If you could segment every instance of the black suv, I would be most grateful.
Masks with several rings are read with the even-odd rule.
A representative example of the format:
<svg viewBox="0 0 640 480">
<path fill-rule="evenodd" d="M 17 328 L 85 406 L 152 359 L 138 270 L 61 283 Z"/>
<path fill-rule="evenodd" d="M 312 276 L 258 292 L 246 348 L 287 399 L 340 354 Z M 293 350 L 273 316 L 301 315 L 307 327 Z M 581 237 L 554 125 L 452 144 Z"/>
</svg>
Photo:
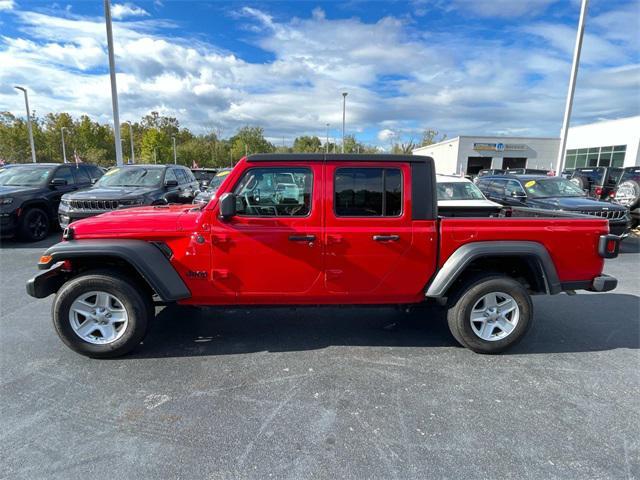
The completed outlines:
<svg viewBox="0 0 640 480">
<path fill-rule="evenodd" d="M 198 183 L 191 171 L 186 167 L 178 165 L 147 165 L 139 164 L 112 168 L 91 188 L 80 192 L 64 195 L 61 200 L 58 212 L 59 223 L 64 229 L 72 221 L 93 216 L 116 209 L 147 205 L 159 205 L 171 203 L 190 203 L 199 189 Z"/>
<path fill-rule="evenodd" d="M 561 177 L 536 175 L 511 175 L 489 176 L 481 177 L 477 185 L 488 198 L 504 205 L 573 212 L 605 218 L 609 220 L 610 233 L 617 235 L 627 235 L 630 228 L 630 218 L 628 210 L 623 206 L 586 197 L 585 192 L 569 180 Z"/>
<path fill-rule="evenodd" d="M 624 169 L 615 167 L 582 167 L 571 170 L 570 180 L 583 190 L 589 196 L 597 199 L 606 200 L 610 198 L 614 191 L 621 175 Z"/>
<path fill-rule="evenodd" d="M 206 189 L 211 181 L 215 176 L 218 170 L 214 168 L 192 168 L 191 170 L 195 177 L 198 181 L 202 190 Z"/>
<path fill-rule="evenodd" d="M 232 170 L 231 168 L 223 168 L 218 171 L 214 177 L 209 183 L 206 189 L 198 193 L 194 199 L 192 203 L 200 205 L 208 203 L 213 196 L 215 194 L 222 183 L 227 177 Z"/>
<path fill-rule="evenodd" d="M 94 165 L 83 164 L 31 163 L 33 164 L 16 164 L 0 168 L 0 237 L 16 236 L 27 241 L 36 241 L 44 239 L 52 228 L 57 227 L 57 215 L 58 205 L 63 194 L 80 189 L 88 188 L 103 175 L 103 171 Z"/>
<path fill-rule="evenodd" d="M 640 223 L 640 166 L 624 168 L 617 185 L 613 197 L 614 201 L 630 209 L 630 213 L 632 218 L 632 228 L 636 228 Z"/>
</svg>

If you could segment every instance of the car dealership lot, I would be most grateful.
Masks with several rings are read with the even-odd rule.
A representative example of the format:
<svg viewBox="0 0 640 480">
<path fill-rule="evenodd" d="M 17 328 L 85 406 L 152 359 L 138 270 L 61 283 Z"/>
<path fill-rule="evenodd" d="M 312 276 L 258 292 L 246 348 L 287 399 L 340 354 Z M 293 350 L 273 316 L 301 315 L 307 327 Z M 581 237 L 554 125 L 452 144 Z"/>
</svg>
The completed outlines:
<svg viewBox="0 0 640 480">
<path fill-rule="evenodd" d="M 221 309 L 168 308 L 160 311 L 150 334 L 135 354 L 116 360 L 91 360 L 71 352 L 57 339 L 50 321 L 51 298 L 39 301 L 25 295 L 24 287 L 43 248 L 56 241 L 55 235 L 35 246 L 5 241 L 0 249 L 1 306 L 1 478 L 327 478 L 632 478 L 640 476 L 639 458 L 640 338 L 640 240 L 625 240 L 619 258 L 607 261 L 605 272 L 620 279 L 619 288 L 609 293 L 534 298 L 536 311 L 533 329 L 518 347 L 500 356 L 482 356 L 457 346 L 438 312 L 430 309 L 406 313 L 391 309 Z"/>
</svg>

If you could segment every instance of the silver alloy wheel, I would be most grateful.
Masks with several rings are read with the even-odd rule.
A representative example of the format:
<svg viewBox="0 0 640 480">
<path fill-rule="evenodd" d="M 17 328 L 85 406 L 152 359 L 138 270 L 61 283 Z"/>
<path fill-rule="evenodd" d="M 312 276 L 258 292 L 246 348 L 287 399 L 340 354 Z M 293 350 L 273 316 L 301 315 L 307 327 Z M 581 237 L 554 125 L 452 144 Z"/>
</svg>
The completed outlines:
<svg viewBox="0 0 640 480">
<path fill-rule="evenodd" d="M 503 292 L 490 292 L 481 297 L 475 304 L 471 312 L 470 321 L 473 332 L 481 339 L 487 341 L 497 341 L 505 338 L 513 332 L 519 320 L 519 308 L 515 299 L 511 296 Z"/>
<path fill-rule="evenodd" d="M 121 300 L 109 293 L 102 291 L 92 291 L 81 294 L 72 304 L 69 311 L 69 320 L 74 333 L 83 340 L 92 344 L 101 345 L 109 344 L 117 340 L 125 333 L 128 323 L 128 314 Z"/>
</svg>

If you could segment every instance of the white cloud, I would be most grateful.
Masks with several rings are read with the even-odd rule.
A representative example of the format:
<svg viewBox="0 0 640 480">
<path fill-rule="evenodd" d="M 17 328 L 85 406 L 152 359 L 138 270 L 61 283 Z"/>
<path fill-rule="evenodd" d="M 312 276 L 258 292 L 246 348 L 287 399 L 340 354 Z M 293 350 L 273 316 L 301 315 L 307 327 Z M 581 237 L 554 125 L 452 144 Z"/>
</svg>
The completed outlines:
<svg viewBox="0 0 640 480">
<path fill-rule="evenodd" d="M 386 17 L 370 24 L 355 18 L 335 20 L 317 8 L 310 17 L 282 22 L 266 12 L 246 6 L 234 20 L 249 23 L 261 32 L 255 37 L 258 46 L 272 55 L 273 61 L 251 63 L 212 44 L 175 35 L 175 24 L 152 19 L 113 23 L 121 114 L 124 119 L 136 119 L 153 109 L 179 118 L 181 123 L 199 132 L 216 125 L 227 135 L 244 124 L 262 125 L 269 137 L 292 139 L 295 135 L 316 134 L 323 137 L 327 122 L 337 131 L 342 121 L 342 90 L 347 89 L 347 132 L 374 131 L 375 139 L 386 146 L 393 133 L 419 136 L 420 127 L 431 126 L 448 135 L 511 132 L 530 135 L 555 135 L 559 130 L 568 80 L 574 31 L 562 24 L 539 23 L 490 40 L 457 31 L 416 35 L 402 18 Z M 31 102 L 36 112 L 67 111 L 75 115 L 87 114 L 104 122 L 110 121 L 110 96 L 103 19 L 17 11 L 15 24 L 21 34 L 0 40 L 0 104 L 21 115 L 21 99 L 6 85 L 27 84 Z M 597 118 L 637 114 L 640 108 L 636 93 L 640 87 L 640 66 L 634 63 L 633 42 L 608 38 L 602 32 L 622 19 L 597 15 L 585 43 L 574 108 L 574 121 L 583 123 Z"/>
<path fill-rule="evenodd" d="M 14 0 L 0 0 L 0 11 L 5 11 L 12 10 L 15 8 L 15 4 Z"/>
<path fill-rule="evenodd" d="M 123 19 L 127 17 L 138 17 L 149 16 L 148 12 L 142 8 L 130 3 L 126 3 L 122 4 L 113 4 L 111 8 L 112 17 L 115 19 Z"/>
</svg>

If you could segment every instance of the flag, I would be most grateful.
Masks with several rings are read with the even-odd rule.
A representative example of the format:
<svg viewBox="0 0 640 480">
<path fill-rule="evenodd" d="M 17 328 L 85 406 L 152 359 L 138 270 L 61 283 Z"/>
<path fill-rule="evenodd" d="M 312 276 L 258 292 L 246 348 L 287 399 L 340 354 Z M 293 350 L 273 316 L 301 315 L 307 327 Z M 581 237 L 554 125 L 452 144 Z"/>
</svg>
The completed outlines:
<svg viewBox="0 0 640 480">
<path fill-rule="evenodd" d="M 192 163 L 192 167 L 190 168 L 195 169 L 199 168 L 198 165 L 195 160 Z"/>
<path fill-rule="evenodd" d="M 77 153 L 77 152 L 74 148 L 74 158 L 76 165 L 83 163 L 81 159 Z"/>
</svg>

